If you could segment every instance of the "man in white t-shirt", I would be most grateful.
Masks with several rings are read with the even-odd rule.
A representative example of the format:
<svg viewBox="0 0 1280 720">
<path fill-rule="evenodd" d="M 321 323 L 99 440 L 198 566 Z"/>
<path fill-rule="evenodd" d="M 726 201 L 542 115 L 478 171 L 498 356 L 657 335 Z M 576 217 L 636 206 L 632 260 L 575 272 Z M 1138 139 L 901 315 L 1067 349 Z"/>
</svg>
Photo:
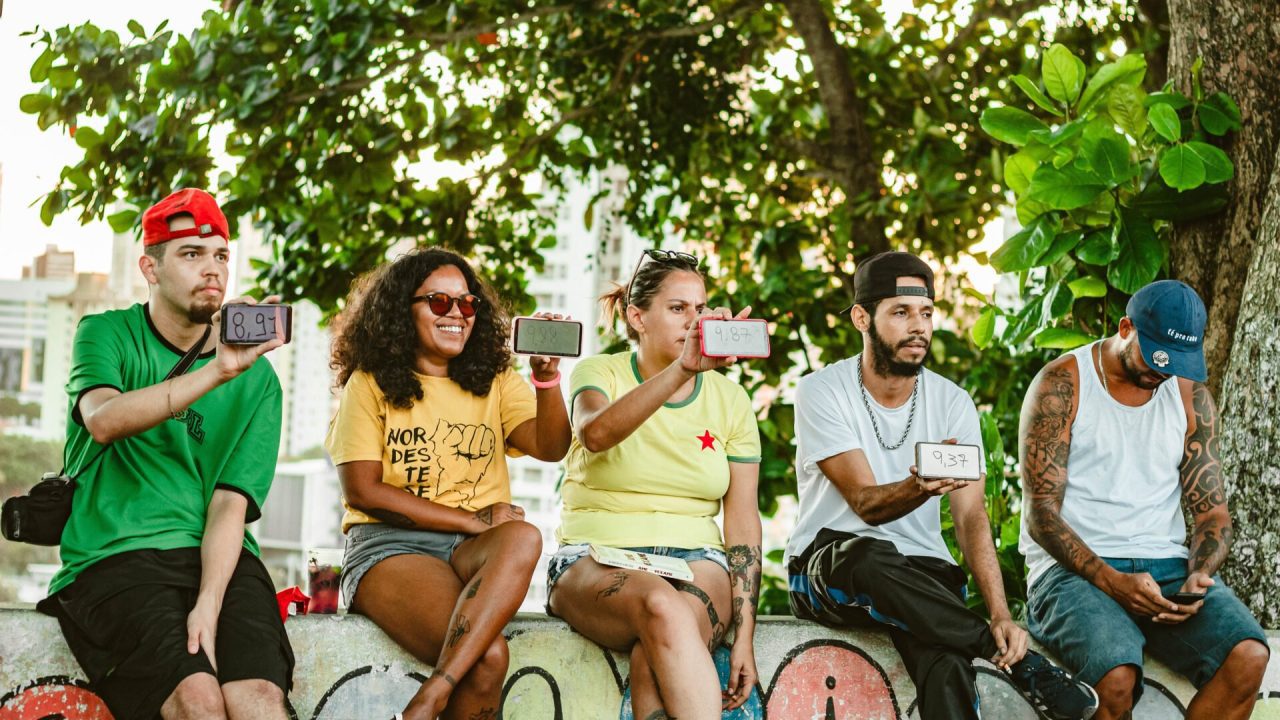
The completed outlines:
<svg viewBox="0 0 1280 720">
<path fill-rule="evenodd" d="M 917 442 L 953 442 L 982 446 L 978 414 L 970 397 L 955 384 L 922 367 L 929 352 L 932 332 L 933 272 L 923 261 L 907 252 L 875 255 L 858 266 L 854 279 L 855 303 L 847 313 L 863 337 L 864 352 L 802 378 L 795 403 L 800 515 L 787 549 L 791 607 L 797 616 L 835 627 L 864 624 L 867 618 L 885 625 L 917 689 L 919 716 L 925 720 L 980 717 L 973 658 L 988 659 L 1007 670 L 1017 687 L 1050 718 L 1089 718 L 1098 703 L 1093 691 L 1027 648 L 1027 632 L 1013 622 L 1007 605 L 984 504 L 985 480 L 924 479 L 916 475 L 914 449 Z M 991 614 L 990 624 L 965 606 L 965 572 L 954 564 L 941 535 L 940 497 L 949 494 L 957 538 Z"/>
<path fill-rule="evenodd" d="M 1028 560 L 1028 624 L 1034 636 L 1099 692 L 1099 719 L 1128 718 L 1142 693 L 1144 651 L 1190 679 L 1199 690 L 1186 710 L 1190 720 L 1250 718 L 1270 656 L 1265 633 L 1247 608 L 1215 574 L 1230 551 L 1232 531 L 1219 463 L 1217 410 L 1209 388 L 1202 345 L 1207 313 L 1195 290 L 1176 280 L 1162 280 L 1145 286 L 1132 296 L 1114 335 L 1065 354 L 1046 365 L 1031 384 L 1023 406 L 1020 439 L 1024 497 L 1021 548 Z M 1188 549 L 1183 507 L 1191 515 L 1195 529 Z"/>
</svg>

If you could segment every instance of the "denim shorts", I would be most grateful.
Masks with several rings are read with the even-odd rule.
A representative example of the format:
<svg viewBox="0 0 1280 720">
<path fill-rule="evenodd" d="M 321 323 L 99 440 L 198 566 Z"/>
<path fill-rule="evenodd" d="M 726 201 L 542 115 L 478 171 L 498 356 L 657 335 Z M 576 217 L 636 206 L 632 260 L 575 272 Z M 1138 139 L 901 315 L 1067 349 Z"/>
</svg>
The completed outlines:
<svg viewBox="0 0 1280 720">
<path fill-rule="evenodd" d="M 711 547 L 697 548 L 679 548 L 660 546 L 640 546 L 620 549 L 678 558 L 690 562 L 705 560 L 713 562 L 728 572 L 727 556 L 723 550 Z M 549 559 L 547 567 L 547 614 L 553 615 L 550 610 L 549 598 L 556 582 L 569 567 L 589 554 L 589 544 L 578 544 L 562 545 Z"/>
<path fill-rule="evenodd" d="M 1186 677 L 1198 688 L 1206 684 L 1238 643 L 1251 638 L 1267 645 L 1265 633 L 1247 608 L 1216 574 L 1199 613 L 1176 625 L 1160 624 L 1130 613 L 1109 596 L 1081 576 L 1055 565 L 1032 585 L 1028 599 L 1028 627 L 1033 637 L 1052 651 L 1080 680 L 1095 686 L 1108 671 L 1125 664 L 1137 667 L 1140 679 L 1135 685 L 1135 704 L 1144 688 L 1141 678 L 1144 651 Z M 1187 560 L 1183 558 L 1147 559 L 1102 558 L 1108 565 L 1124 573 L 1150 573 L 1166 596 L 1180 589 L 1187 576 Z"/>
<path fill-rule="evenodd" d="M 399 528 L 380 523 L 369 523 L 353 525 L 347 533 L 340 583 L 346 607 L 350 608 L 363 575 L 377 563 L 389 557 L 405 554 L 429 555 L 448 563 L 457 547 L 470 536 L 464 534 Z"/>
</svg>

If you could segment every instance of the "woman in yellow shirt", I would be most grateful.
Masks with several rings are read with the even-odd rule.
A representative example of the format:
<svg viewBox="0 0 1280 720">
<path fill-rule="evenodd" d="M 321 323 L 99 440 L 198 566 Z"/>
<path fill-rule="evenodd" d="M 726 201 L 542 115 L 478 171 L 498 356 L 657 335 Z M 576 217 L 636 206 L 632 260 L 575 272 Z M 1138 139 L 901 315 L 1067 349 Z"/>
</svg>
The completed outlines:
<svg viewBox="0 0 1280 720">
<path fill-rule="evenodd" d="M 756 682 L 753 637 L 760 576 L 761 531 L 756 492 L 760 454 L 758 431 L 749 398 L 740 386 L 712 370 L 730 365 L 734 359 L 702 357 L 698 321 L 699 316 L 733 317 L 727 309 L 706 310 L 706 289 L 695 258 L 687 254 L 647 250 L 630 283 L 603 297 L 609 314 L 622 316 L 636 351 L 583 359 L 573 371 L 571 398 L 573 435 L 562 492 L 561 546 L 548 565 L 549 611 L 595 642 L 630 656 L 633 717 L 670 716 L 690 720 L 719 719 L 722 708 L 744 704 Z M 692 582 L 668 580 L 653 574 L 603 565 L 588 555 L 591 544 L 668 555 L 686 560 L 695 577 Z M 721 689 L 711 653 L 733 631 L 728 688 Z M 715 521 L 723 503 L 724 540 Z"/>
<path fill-rule="evenodd" d="M 373 272 L 353 292 L 334 342 L 333 363 L 344 389 L 326 441 L 343 486 L 347 540 L 341 583 L 351 609 L 368 616 L 404 648 L 436 669 L 402 713 L 406 720 L 433 720 L 447 708 L 451 717 L 496 717 L 510 656 L 501 632 L 524 598 L 541 549 L 541 534 L 512 502 L 505 456 L 523 453 L 544 461 L 560 461 L 569 447 L 570 431 L 555 358 L 531 358 L 536 394 L 512 368 L 507 342 L 508 318 L 464 258 L 442 249 L 412 252 Z"/>
</svg>

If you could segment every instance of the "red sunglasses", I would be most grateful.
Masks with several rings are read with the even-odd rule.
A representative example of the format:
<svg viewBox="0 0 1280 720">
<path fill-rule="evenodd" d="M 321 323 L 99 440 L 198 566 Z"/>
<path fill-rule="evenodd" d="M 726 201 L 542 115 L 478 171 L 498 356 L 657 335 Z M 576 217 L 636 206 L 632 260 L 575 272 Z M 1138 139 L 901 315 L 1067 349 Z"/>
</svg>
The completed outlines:
<svg viewBox="0 0 1280 720">
<path fill-rule="evenodd" d="M 437 292 L 424 295 L 411 297 L 411 303 L 426 302 L 432 313 L 438 316 L 445 316 L 450 312 L 455 302 L 461 315 L 466 318 L 475 316 L 482 301 L 481 297 L 471 294 L 466 294 L 455 298 L 443 292 Z"/>
</svg>

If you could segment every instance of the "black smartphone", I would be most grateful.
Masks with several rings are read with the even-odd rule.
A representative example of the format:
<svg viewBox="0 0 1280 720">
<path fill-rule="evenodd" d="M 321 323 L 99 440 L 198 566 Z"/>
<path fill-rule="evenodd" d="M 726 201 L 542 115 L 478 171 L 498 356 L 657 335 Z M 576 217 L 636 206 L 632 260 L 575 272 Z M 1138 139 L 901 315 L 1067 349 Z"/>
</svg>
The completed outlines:
<svg viewBox="0 0 1280 720">
<path fill-rule="evenodd" d="M 228 304 L 221 309 L 220 339 L 223 344 L 236 345 L 256 345 L 276 339 L 277 335 L 276 320 L 278 315 L 283 332 L 283 339 L 286 344 L 291 339 L 292 307 L 285 304 Z"/>
<path fill-rule="evenodd" d="M 1190 605 L 1205 598 L 1205 593 L 1176 592 L 1163 596 L 1167 599 L 1179 605 Z"/>
<path fill-rule="evenodd" d="M 564 357 L 577 357 L 581 356 L 582 332 L 582 323 L 571 320 L 558 320 L 521 316 L 513 319 L 513 329 L 512 338 L 513 350 L 516 354 Z"/>
</svg>

